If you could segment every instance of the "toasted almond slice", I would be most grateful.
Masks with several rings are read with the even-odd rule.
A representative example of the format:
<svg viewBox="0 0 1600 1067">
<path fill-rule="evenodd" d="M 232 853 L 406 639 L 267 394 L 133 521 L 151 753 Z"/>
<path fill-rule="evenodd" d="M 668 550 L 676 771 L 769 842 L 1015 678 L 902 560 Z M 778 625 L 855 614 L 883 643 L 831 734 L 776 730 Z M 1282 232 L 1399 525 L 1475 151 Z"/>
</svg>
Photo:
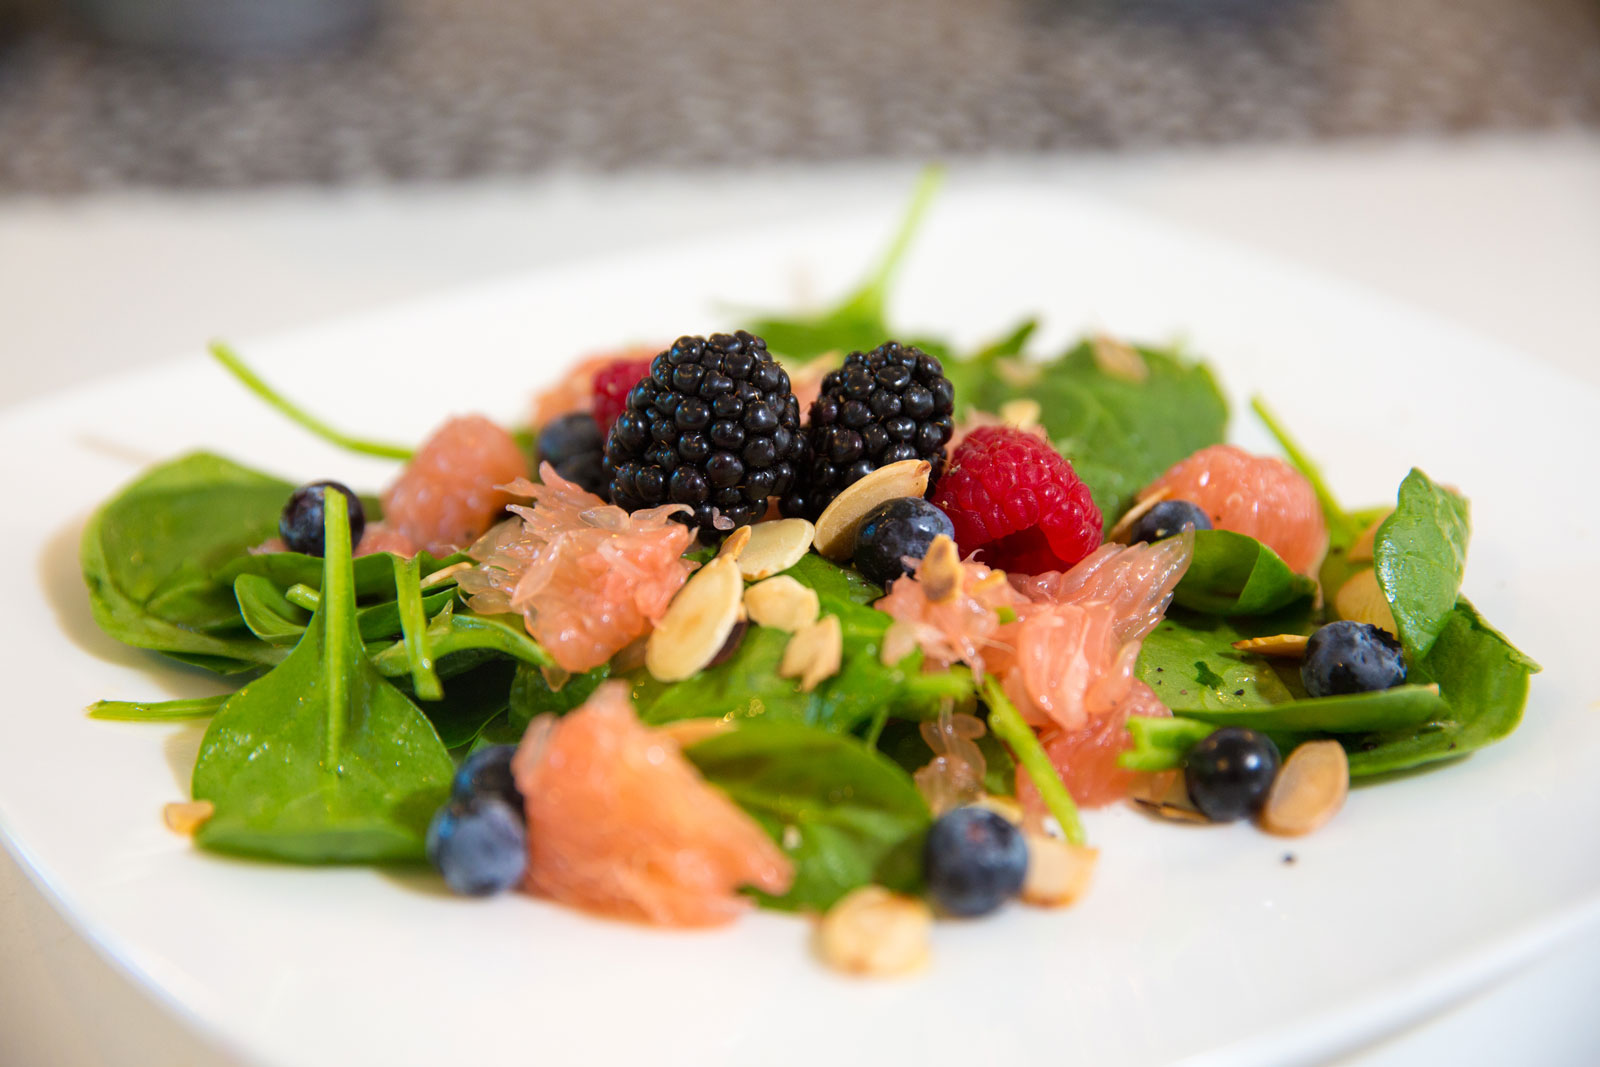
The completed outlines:
<svg viewBox="0 0 1600 1067">
<path fill-rule="evenodd" d="M 1014 825 L 1021 826 L 1024 822 L 1024 813 L 1020 805 L 1014 797 L 986 794 L 973 802 L 973 806 L 979 807 L 995 812 Z"/>
<path fill-rule="evenodd" d="M 1346 559 L 1355 562 L 1371 561 L 1374 557 L 1374 543 L 1377 530 L 1392 513 L 1392 509 L 1375 518 L 1357 537 L 1346 552 Z"/>
<path fill-rule="evenodd" d="M 170 830 L 185 835 L 192 835 L 214 814 L 214 804 L 206 799 L 167 803 L 163 809 L 163 821 Z"/>
<path fill-rule="evenodd" d="M 1090 884 L 1099 853 L 1097 849 L 1073 845 L 1061 839 L 1033 832 L 1024 832 L 1028 853 L 1028 863 L 1021 894 L 1023 902 L 1038 906 L 1061 907 L 1070 905 L 1082 896 Z"/>
<path fill-rule="evenodd" d="M 998 415 L 1005 426 L 1029 432 L 1039 425 L 1042 413 L 1042 407 L 1036 399 L 1023 397 L 1006 402 L 999 407 Z"/>
<path fill-rule="evenodd" d="M 717 557 L 726 557 L 738 562 L 742 557 L 742 553 L 752 539 L 753 533 L 751 526 L 743 526 L 737 528 L 725 538 L 717 553 Z"/>
<path fill-rule="evenodd" d="M 1107 542 L 1126 543 L 1133 526 L 1147 513 L 1159 503 L 1171 496 L 1171 489 L 1163 487 L 1136 502 L 1113 526 L 1104 538 Z"/>
<path fill-rule="evenodd" d="M 1171 821 L 1205 824 L 1210 822 L 1193 804 L 1188 795 L 1183 775 L 1174 771 L 1149 776 L 1140 781 L 1130 792 L 1130 799 L 1136 808 L 1148 814 Z"/>
<path fill-rule="evenodd" d="M 1349 782 L 1348 761 L 1343 747 L 1335 740 L 1320 740 L 1301 744 L 1293 750 L 1276 777 L 1260 816 L 1261 827 L 1271 833 L 1287 836 L 1303 835 L 1321 827 L 1340 810 L 1348 794 Z"/>
<path fill-rule="evenodd" d="M 832 968 L 850 974 L 882 977 L 909 973 L 925 966 L 930 954 L 932 913 L 925 901 L 892 892 L 879 885 L 867 885 L 854 890 L 839 900 L 822 918 L 817 932 L 820 956 Z"/>
<path fill-rule="evenodd" d="M 650 635 L 646 648 L 645 665 L 653 677 L 663 682 L 680 681 L 691 676 L 707 665 L 723 646 L 742 612 L 743 583 L 735 561 L 727 557 L 716 557 L 691 576 L 673 599 L 661 621 Z"/>
<path fill-rule="evenodd" d="M 922 565 L 918 573 L 918 579 L 928 600 L 934 604 L 947 603 L 955 599 L 962 591 L 965 574 L 955 542 L 945 534 L 937 535 L 926 551 Z"/>
<path fill-rule="evenodd" d="M 1003 357 L 995 361 L 994 368 L 996 375 L 1013 387 L 1023 387 L 1031 385 L 1038 381 L 1043 372 L 1043 364 L 1018 357 Z"/>
<path fill-rule="evenodd" d="M 1354 574 L 1343 584 L 1335 595 L 1334 609 L 1341 618 L 1376 625 L 1393 635 L 1399 632 L 1390 606 L 1378 582 L 1375 570 L 1368 568 Z"/>
<path fill-rule="evenodd" d="M 815 527 L 808 520 L 795 518 L 763 522 L 751 527 L 749 540 L 739 558 L 740 571 L 745 581 L 759 581 L 789 569 L 799 562 L 811 547 L 815 534 Z"/>
<path fill-rule="evenodd" d="M 793 635 L 786 646 L 778 671 L 779 677 L 799 679 L 801 691 L 810 692 L 820 683 L 838 672 L 842 661 L 842 629 L 837 615 L 827 615 L 804 627 Z"/>
<path fill-rule="evenodd" d="M 816 621 L 820 611 L 819 597 L 815 591 L 788 575 L 778 575 L 751 586 L 744 592 L 744 604 L 751 620 L 758 624 L 794 633 Z"/>
<path fill-rule="evenodd" d="M 1293 634 L 1281 634 L 1246 639 L 1231 643 L 1234 649 L 1274 657 L 1299 658 L 1304 656 L 1309 638 L 1305 635 Z"/>
<path fill-rule="evenodd" d="M 1097 367 L 1108 376 L 1137 384 L 1145 382 L 1149 376 L 1149 368 L 1143 357 L 1135 348 L 1123 341 L 1104 334 L 1098 334 L 1091 340 L 1091 351 Z"/>
<path fill-rule="evenodd" d="M 909 624 L 901 620 L 891 622 L 885 633 L 880 653 L 880 662 L 887 667 L 895 667 L 917 648 L 916 630 Z"/>
<path fill-rule="evenodd" d="M 679 720 L 656 727 L 656 733 L 675 743 L 680 748 L 685 748 L 707 739 L 729 732 L 735 728 L 733 722 L 719 718 L 692 718 Z"/>
<path fill-rule="evenodd" d="M 814 543 L 819 553 L 830 560 L 841 561 L 850 557 L 854 550 L 857 531 L 869 512 L 885 501 L 906 497 L 922 497 L 926 492 L 931 474 L 931 466 L 926 460 L 901 460 L 879 468 L 843 489 L 820 515 L 816 523 Z"/>
</svg>

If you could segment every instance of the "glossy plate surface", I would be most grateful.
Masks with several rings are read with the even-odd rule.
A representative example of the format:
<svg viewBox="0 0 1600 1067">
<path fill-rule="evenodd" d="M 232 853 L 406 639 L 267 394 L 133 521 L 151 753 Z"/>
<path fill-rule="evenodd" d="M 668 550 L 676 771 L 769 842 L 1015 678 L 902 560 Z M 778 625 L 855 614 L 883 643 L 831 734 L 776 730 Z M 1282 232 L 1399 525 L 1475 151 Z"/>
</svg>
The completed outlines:
<svg viewBox="0 0 1600 1067">
<path fill-rule="evenodd" d="M 1243 401 L 1262 392 L 1317 457 L 1346 503 L 1386 502 L 1412 463 L 1471 496 L 1475 530 L 1465 591 L 1494 624 L 1542 663 L 1522 728 L 1508 741 L 1454 765 L 1356 790 L 1338 820 L 1312 838 L 1286 843 L 1245 826 L 1183 829 L 1114 809 L 1088 816 L 1103 858 L 1092 896 L 1066 913 L 1014 908 L 991 920 L 938 926 L 933 967 L 918 979 L 878 984 L 839 980 L 811 961 L 806 923 L 762 913 L 715 933 L 672 933 L 595 920 L 517 895 L 482 903 L 450 899 L 426 872 L 269 866 L 203 855 L 161 826 L 161 805 L 184 797 L 202 727 L 93 723 L 80 710 L 96 698 L 158 699 L 217 691 L 216 681 L 115 644 L 93 627 L 76 566 L 77 537 L 91 509 L 148 463 L 201 446 L 300 481 L 329 476 L 375 489 L 393 468 L 331 451 L 253 400 L 199 355 L 8 412 L 0 422 L 0 548 L 13 565 L 12 598 L 0 621 L 9 685 L 0 716 L 0 830 L 73 923 L 162 1000 L 242 1061 L 275 1064 L 492 1062 L 762 1064 L 887 1062 L 1278 1063 L 1325 1057 L 1423 1014 L 1600 916 L 1600 791 L 1592 787 L 1600 726 L 1590 659 L 1600 513 L 1588 464 L 1600 450 L 1600 395 L 1527 359 L 1368 294 L 1070 197 L 993 191 L 949 198 L 936 209 L 899 285 L 895 321 L 975 342 L 1037 311 L 1050 344 L 1091 328 L 1157 341 L 1181 337 L 1212 361 L 1235 403 L 1234 440 L 1268 448 Z M 823 293 L 842 289 L 876 249 L 887 219 L 843 219 L 524 278 L 238 346 L 271 381 L 350 432 L 415 441 L 446 414 L 473 411 L 520 421 L 528 394 L 581 352 L 731 325 L 731 307 L 788 307 L 800 271 Z"/>
</svg>

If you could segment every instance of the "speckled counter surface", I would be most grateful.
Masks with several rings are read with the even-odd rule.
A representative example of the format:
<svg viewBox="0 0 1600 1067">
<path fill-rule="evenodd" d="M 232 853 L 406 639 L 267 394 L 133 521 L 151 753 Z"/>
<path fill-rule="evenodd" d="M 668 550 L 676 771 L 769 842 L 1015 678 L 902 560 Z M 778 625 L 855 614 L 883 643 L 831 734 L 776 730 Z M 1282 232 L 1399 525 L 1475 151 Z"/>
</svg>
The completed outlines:
<svg viewBox="0 0 1600 1067">
<path fill-rule="evenodd" d="M 1405 133 L 1600 125 L 1600 4 L 1593 0 L 786 0 L 390 0 L 376 32 L 361 42 L 314 58 L 217 64 L 111 49 L 52 22 L 0 42 L 0 191 L 68 191 L 125 186 L 239 187 L 290 182 L 411 181 L 576 168 L 742 166 L 752 162 L 914 157 L 1087 148 L 1278 141 Z"/>
</svg>

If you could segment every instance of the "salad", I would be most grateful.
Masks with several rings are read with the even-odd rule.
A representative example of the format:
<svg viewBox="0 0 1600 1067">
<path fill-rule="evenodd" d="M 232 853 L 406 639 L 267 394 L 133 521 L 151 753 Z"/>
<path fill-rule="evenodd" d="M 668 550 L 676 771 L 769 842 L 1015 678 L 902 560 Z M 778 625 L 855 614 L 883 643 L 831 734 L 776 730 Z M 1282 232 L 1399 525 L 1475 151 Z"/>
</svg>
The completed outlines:
<svg viewBox="0 0 1600 1067">
<path fill-rule="evenodd" d="M 1099 858 L 1081 810 L 1126 803 L 1179 824 L 1254 819 L 1265 833 L 1304 835 L 1336 817 L 1351 782 L 1459 758 L 1513 731 L 1537 668 L 1460 595 L 1470 528 L 1460 492 L 1413 469 L 1389 505 L 1348 511 L 1262 400 L 1252 405 L 1288 458 L 1253 455 L 1225 442 L 1229 410 L 1209 368 L 1185 352 L 1093 336 L 1050 358 L 1031 351 L 1031 319 L 974 352 L 891 328 L 884 311 L 890 281 L 933 191 L 926 180 L 887 255 L 858 292 L 820 316 L 752 316 L 737 328 L 583 359 L 532 400 L 527 428 L 504 428 L 479 415 L 448 419 L 419 447 L 355 439 L 307 414 L 219 344 L 217 361 L 282 413 L 342 447 L 404 464 L 381 496 L 252 470 L 212 453 L 187 454 L 148 471 L 102 506 L 83 533 L 82 566 L 96 620 L 113 638 L 241 681 L 228 696 L 157 703 L 99 702 L 91 715 L 126 720 L 209 719 L 186 800 L 167 806 L 166 820 L 204 849 L 304 864 L 431 862 L 452 890 L 470 896 L 516 889 L 598 914 L 679 927 L 724 923 L 756 905 L 819 917 L 822 958 L 850 973 L 897 974 L 925 962 L 936 918 L 985 916 L 1007 905 L 1069 906 L 1090 891 Z"/>
</svg>

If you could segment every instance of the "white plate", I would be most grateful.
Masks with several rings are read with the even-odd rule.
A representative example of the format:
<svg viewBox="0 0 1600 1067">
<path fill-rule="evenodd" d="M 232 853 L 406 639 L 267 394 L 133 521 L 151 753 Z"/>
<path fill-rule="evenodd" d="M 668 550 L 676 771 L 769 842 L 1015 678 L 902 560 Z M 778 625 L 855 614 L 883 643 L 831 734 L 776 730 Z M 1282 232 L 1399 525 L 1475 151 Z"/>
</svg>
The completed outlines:
<svg viewBox="0 0 1600 1067">
<path fill-rule="evenodd" d="M 281 421 L 198 356 L 14 411 L 0 421 L 0 550 L 20 568 L 0 628 L 10 684 L 0 723 L 0 824 L 32 872 L 81 930 L 172 1009 L 242 1060 L 275 1064 L 494 1062 L 723 1064 L 1093 1062 L 1278 1063 L 1333 1054 L 1436 1008 L 1600 914 L 1600 795 L 1589 772 L 1600 735 L 1595 684 L 1584 676 L 1600 514 L 1585 466 L 1600 449 L 1596 391 L 1381 299 L 1065 196 L 951 196 L 935 213 L 900 284 L 896 321 L 972 341 L 1038 311 L 1053 342 L 1092 327 L 1156 341 L 1182 335 L 1212 360 L 1236 400 L 1261 390 L 1316 455 L 1348 502 L 1385 501 L 1413 462 L 1473 497 L 1475 533 L 1466 590 L 1490 619 L 1541 662 L 1523 727 L 1509 740 L 1460 763 L 1354 792 L 1342 816 L 1315 837 L 1287 844 L 1244 826 L 1184 830 L 1113 810 L 1088 817 L 1103 856 L 1093 895 L 1067 913 L 1012 909 L 991 920 L 938 926 L 934 967 L 916 980 L 876 984 L 839 980 L 811 962 L 803 922 L 762 913 L 710 934 L 665 932 L 586 918 L 519 895 L 483 902 L 449 899 L 427 874 L 279 867 L 202 855 L 160 825 L 161 804 L 184 796 L 201 727 L 93 723 L 79 710 L 98 697 L 159 698 L 217 690 L 216 681 L 115 644 L 94 629 L 76 570 L 76 539 L 89 510 L 147 463 L 201 445 L 292 477 L 333 476 L 376 487 L 390 468 L 338 454 Z M 240 346 L 276 383 L 355 433 L 414 440 L 450 411 L 520 417 L 526 393 L 584 350 L 728 325 L 730 305 L 787 306 L 798 269 L 828 292 L 848 284 L 879 242 L 886 220 L 871 219 L 748 235 L 519 280 Z M 1266 446 L 1247 413 L 1236 418 L 1236 440 Z"/>
</svg>

